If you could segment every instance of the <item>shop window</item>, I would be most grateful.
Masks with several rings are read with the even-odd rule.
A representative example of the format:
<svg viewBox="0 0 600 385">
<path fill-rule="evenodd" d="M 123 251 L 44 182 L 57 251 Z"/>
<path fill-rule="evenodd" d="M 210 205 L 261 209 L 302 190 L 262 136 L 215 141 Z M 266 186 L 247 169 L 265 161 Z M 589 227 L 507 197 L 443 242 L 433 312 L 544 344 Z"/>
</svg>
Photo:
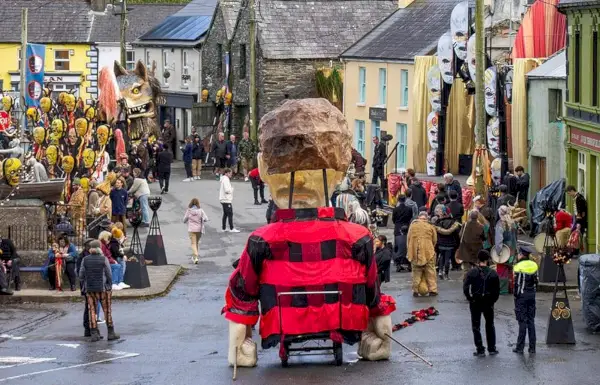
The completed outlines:
<svg viewBox="0 0 600 385">
<path fill-rule="evenodd" d="M 364 157 L 365 155 L 365 121 L 360 120 L 356 120 L 355 123 L 355 131 L 354 135 L 355 139 L 355 147 L 358 152 Z"/>
<path fill-rule="evenodd" d="M 70 55 L 69 50 L 55 50 L 54 52 L 55 66 L 54 66 L 56 71 L 69 71 L 70 69 Z"/>
<path fill-rule="evenodd" d="M 245 79 L 247 70 L 246 67 L 246 47 L 245 43 L 240 45 L 240 49 L 239 56 L 240 54 L 239 65 L 239 78 L 241 79 Z"/>
<path fill-rule="evenodd" d="M 409 93 L 408 74 L 408 70 L 401 70 L 401 88 L 402 92 L 401 99 L 401 107 L 406 108 L 408 107 L 409 97 Z"/>
<path fill-rule="evenodd" d="M 549 107 L 548 113 L 550 123 L 560 121 L 562 117 L 562 108 L 563 104 L 562 99 L 562 90 L 558 89 L 548 89 L 548 109 Z"/>
<path fill-rule="evenodd" d="M 407 125 L 403 123 L 396 123 L 396 138 L 398 142 L 397 155 L 397 166 L 400 168 L 406 168 L 407 156 Z"/>
<path fill-rule="evenodd" d="M 386 105 L 387 91 L 387 72 L 385 68 L 380 68 L 379 71 L 379 105 L 383 105 L 384 106 Z"/>
<path fill-rule="evenodd" d="M 128 50 L 126 53 L 126 69 L 129 70 L 133 70 L 135 66 L 135 51 L 131 50 Z"/>
<path fill-rule="evenodd" d="M 366 103 L 366 68 L 364 67 L 359 67 L 359 103 L 363 104 Z"/>
</svg>

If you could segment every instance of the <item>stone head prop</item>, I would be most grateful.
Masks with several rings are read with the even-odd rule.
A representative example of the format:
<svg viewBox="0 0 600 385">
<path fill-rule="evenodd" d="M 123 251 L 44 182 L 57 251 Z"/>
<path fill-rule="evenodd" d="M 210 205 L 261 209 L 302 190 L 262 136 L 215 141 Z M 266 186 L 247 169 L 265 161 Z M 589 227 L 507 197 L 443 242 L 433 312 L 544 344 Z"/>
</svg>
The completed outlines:
<svg viewBox="0 0 600 385">
<path fill-rule="evenodd" d="M 295 208 L 312 208 L 326 206 L 329 200 L 326 196 L 332 193 L 336 185 L 340 183 L 347 171 L 351 158 L 352 134 L 342 113 L 325 99 L 302 99 L 300 100 L 289 100 L 279 107 L 265 115 L 261 120 L 259 128 L 260 136 L 259 140 L 262 151 L 258 156 L 259 171 L 262 179 L 267 183 L 274 201 L 280 209 L 289 207 L 292 173 L 294 174 L 293 190 L 291 206 Z M 324 171 L 325 169 L 328 194 L 325 193 Z"/>
</svg>

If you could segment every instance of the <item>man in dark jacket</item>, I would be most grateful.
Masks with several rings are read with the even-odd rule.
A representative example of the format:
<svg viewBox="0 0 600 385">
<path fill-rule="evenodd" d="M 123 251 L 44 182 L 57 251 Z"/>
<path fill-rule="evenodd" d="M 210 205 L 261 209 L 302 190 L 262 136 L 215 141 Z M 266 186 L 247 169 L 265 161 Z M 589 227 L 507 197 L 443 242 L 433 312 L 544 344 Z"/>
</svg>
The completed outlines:
<svg viewBox="0 0 600 385">
<path fill-rule="evenodd" d="M 447 213 L 447 209 L 443 205 L 438 205 L 435 209 L 435 214 L 438 218 L 435 224 L 436 230 L 438 235 L 437 240 L 437 250 L 439 251 L 440 255 L 438 266 L 438 274 L 440 280 L 449 279 L 449 271 L 451 263 L 460 242 L 460 224 Z"/>
<path fill-rule="evenodd" d="M 516 199 L 513 195 L 509 193 L 509 190 L 507 186 L 503 184 L 499 186 L 499 189 L 500 195 L 497 200 L 497 207 L 503 206 L 512 206 L 516 203 Z"/>
<path fill-rule="evenodd" d="M 171 123 L 169 119 L 165 119 L 163 127 L 161 130 L 161 140 L 165 146 L 167 144 L 169 149 L 175 149 L 176 132 L 175 128 Z M 174 155 L 173 151 L 171 155 Z"/>
<path fill-rule="evenodd" d="M 0 294 L 10 295 L 13 293 L 9 288 L 10 281 L 14 281 L 16 291 L 20 291 L 21 282 L 19 265 L 20 259 L 15 246 L 11 239 L 5 239 L 0 236 Z"/>
<path fill-rule="evenodd" d="M 95 240 L 90 243 L 90 254 L 83 259 L 79 271 L 79 278 L 83 285 L 83 289 L 86 293 L 86 297 L 88 306 L 91 341 L 95 342 L 99 341 L 101 337 L 98 329 L 97 320 L 96 307 L 99 300 L 104 313 L 108 331 L 108 340 L 115 340 L 121 337 L 115 333 L 112 315 L 111 303 L 112 293 L 112 277 L 111 268 L 108 259 L 103 255 L 101 247 L 100 241 Z"/>
<path fill-rule="evenodd" d="M 458 257 L 462 262 L 464 273 L 464 279 L 472 267 L 476 266 L 478 262 L 477 258 L 479 250 L 483 249 L 483 244 L 485 237 L 484 226 L 478 221 L 480 213 L 476 210 L 472 210 L 469 214 L 469 217 L 467 222 L 462 229 L 461 239 L 458 252 Z"/>
<path fill-rule="evenodd" d="M 401 232 L 401 228 L 404 226 L 409 227 L 412 221 L 413 217 L 413 212 L 412 208 L 406 205 L 406 198 L 404 194 L 400 194 L 398 198 L 398 204 L 396 208 L 394 208 L 392 215 L 392 221 L 394 224 L 394 236 L 398 236 Z"/>
<path fill-rule="evenodd" d="M 512 352 L 523 354 L 526 334 L 528 334 L 529 340 L 529 354 L 536 354 L 536 335 L 535 324 L 536 302 L 536 293 L 538 282 L 538 265 L 533 261 L 529 260 L 530 254 L 535 251 L 529 247 L 521 247 L 519 251 L 518 261 L 513 270 L 515 275 L 514 280 L 515 314 L 519 325 L 519 329 L 517 343 Z"/>
<path fill-rule="evenodd" d="M 367 164 L 367 160 L 354 148 L 352 148 L 352 162 L 354 165 L 356 174 L 357 173 L 364 173 L 366 164 Z"/>
<path fill-rule="evenodd" d="M 161 194 L 168 193 L 169 189 L 169 183 L 171 172 L 171 164 L 173 160 L 173 155 L 168 145 L 166 143 L 161 151 L 157 154 L 157 168 L 159 183 L 161 190 Z"/>
<path fill-rule="evenodd" d="M 462 204 L 462 189 L 459 181 L 455 179 L 454 180 L 454 176 L 450 173 L 448 173 L 443 176 L 446 187 L 446 191 L 449 195 L 450 191 L 454 191 L 457 193 L 458 199 L 457 197 L 458 202 Z"/>
<path fill-rule="evenodd" d="M 517 179 L 517 183 L 518 199 L 519 207 L 525 208 L 526 206 L 530 184 L 530 177 L 528 173 L 525 173 L 523 166 L 517 166 L 515 169 Z"/>
<path fill-rule="evenodd" d="M 188 136 L 185 141 L 185 145 L 179 148 L 183 151 L 183 158 L 184 166 L 186 173 L 186 177 L 182 182 L 191 182 L 194 178 L 192 171 L 193 149 L 192 136 Z"/>
<path fill-rule="evenodd" d="M 372 184 L 377 184 L 378 178 L 381 182 L 382 191 L 385 188 L 384 183 L 385 176 L 384 173 L 384 164 L 387 156 L 386 151 L 386 147 L 384 143 L 380 142 L 379 138 L 375 136 L 373 139 L 373 143 L 375 144 L 373 160 L 373 171 Z"/>
<path fill-rule="evenodd" d="M 513 173 L 512 169 L 507 172 L 502 181 L 503 185 L 507 186 L 507 193 L 515 197 L 518 193 L 519 192 L 518 187 L 518 179 Z"/>
<path fill-rule="evenodd" d="M 448 208 L 452 217 L 462 224 L 463 220 L 464 210 L 463 204 L 458 201 L 458 193 L 454 190 L 450 190 L 448 194 L 450 201 L 447 205 Z"/>
<path fill-rule="evenodd" d="M 494 305 L 499 298 L 500 286 L 499 278 L 496 272 L 487 266 L 491 255 L 486 250 L 481 250 L 478 254 L 478 266 L 472 268 L 468 273 L 463 284 L 463 292 L 470 305 L 471 321 L 472 328 L 476 350 L 473 355 L 477 357 L 485 357 L 485 351 L 480 330 L 481 324 L 481 315 L 483 314 L 485 321 L 486 337 L 488 348 L 488 354 L 493 355 L 499 354 L 496 348 L 496 339 L 494 321 Z"/>
<path fill-rule="evenodd" d="M 202 163 L 206 155 L 204 145 L 199 136 L 197 135 L 193 136 L 192 158 L 192 174 L 194 180 L 201 180 L 201 175 Z"/>
<path fill-rule="evenodd" d="M 224 133 L 219 132 L 218 136 L 218 140 L 213 143 L 211 150 L 215 159 L 215 174 L 218 180 L 222 172 L 227 167 L 228 159 L 229 155 L 227 151 L 227 143 L 225 139 Z"/>
<path fill-rule="evenodd" d="M 427 205 L 427 193 L 425 189 L 421 183 L 417 178 L 412 178 L 410 187 L 412 194 L 412 199 L 417 205 L 420 208 Z"/>
<path fill-rule="evenodd" d="M 83 317 L 84 337 L 91 337 L 91 333 L 89 321 L 89 309 L 86 298 L 86 294 L 84 282 L 80 280 L 80 288 L 81 294 L 84 298 L 84 303 L 85 307 Z M 96 239 L 89 238 L 84 241 L 83 249 L 78 258 L 76 262 L 76 271 L 78 276 L 84 258 L 90 255 L 90 244 Z M 102 338 L 102 336 L 99 337 Z"/>
</svg>

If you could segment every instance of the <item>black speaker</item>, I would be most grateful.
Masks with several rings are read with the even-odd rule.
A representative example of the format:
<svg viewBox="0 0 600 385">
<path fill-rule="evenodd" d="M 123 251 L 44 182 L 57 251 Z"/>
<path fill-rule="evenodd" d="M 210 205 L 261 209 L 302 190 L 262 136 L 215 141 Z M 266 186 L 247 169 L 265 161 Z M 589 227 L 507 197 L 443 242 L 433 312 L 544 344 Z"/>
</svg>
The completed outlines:
<svg viewBox="0 0 600 385">
<path fill-rule="evenodd" d="M 459 154 L 459 169 L 458 174 L 461 175 L 470 175 L 472 171 L 472 169 L 473 155 L 469 154 Z"/>
</svg>

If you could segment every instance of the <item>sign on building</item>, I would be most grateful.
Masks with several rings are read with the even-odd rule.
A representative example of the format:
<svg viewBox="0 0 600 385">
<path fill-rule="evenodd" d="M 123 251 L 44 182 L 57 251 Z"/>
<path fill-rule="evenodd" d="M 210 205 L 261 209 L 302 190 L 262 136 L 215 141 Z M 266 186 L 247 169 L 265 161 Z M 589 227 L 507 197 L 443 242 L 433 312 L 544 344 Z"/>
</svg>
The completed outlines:
<svg viewBox="0 0 600 385">
<path fill-rule="evenodd" d="M 25 104 L 30 107 L 32 106 L 39 107 L 40 100 L 43 95 L 44 73 L 45 51 L 45 45 L 35 44 L 27 44 L 26 53 L 25 92 Z"/>
</svg>

